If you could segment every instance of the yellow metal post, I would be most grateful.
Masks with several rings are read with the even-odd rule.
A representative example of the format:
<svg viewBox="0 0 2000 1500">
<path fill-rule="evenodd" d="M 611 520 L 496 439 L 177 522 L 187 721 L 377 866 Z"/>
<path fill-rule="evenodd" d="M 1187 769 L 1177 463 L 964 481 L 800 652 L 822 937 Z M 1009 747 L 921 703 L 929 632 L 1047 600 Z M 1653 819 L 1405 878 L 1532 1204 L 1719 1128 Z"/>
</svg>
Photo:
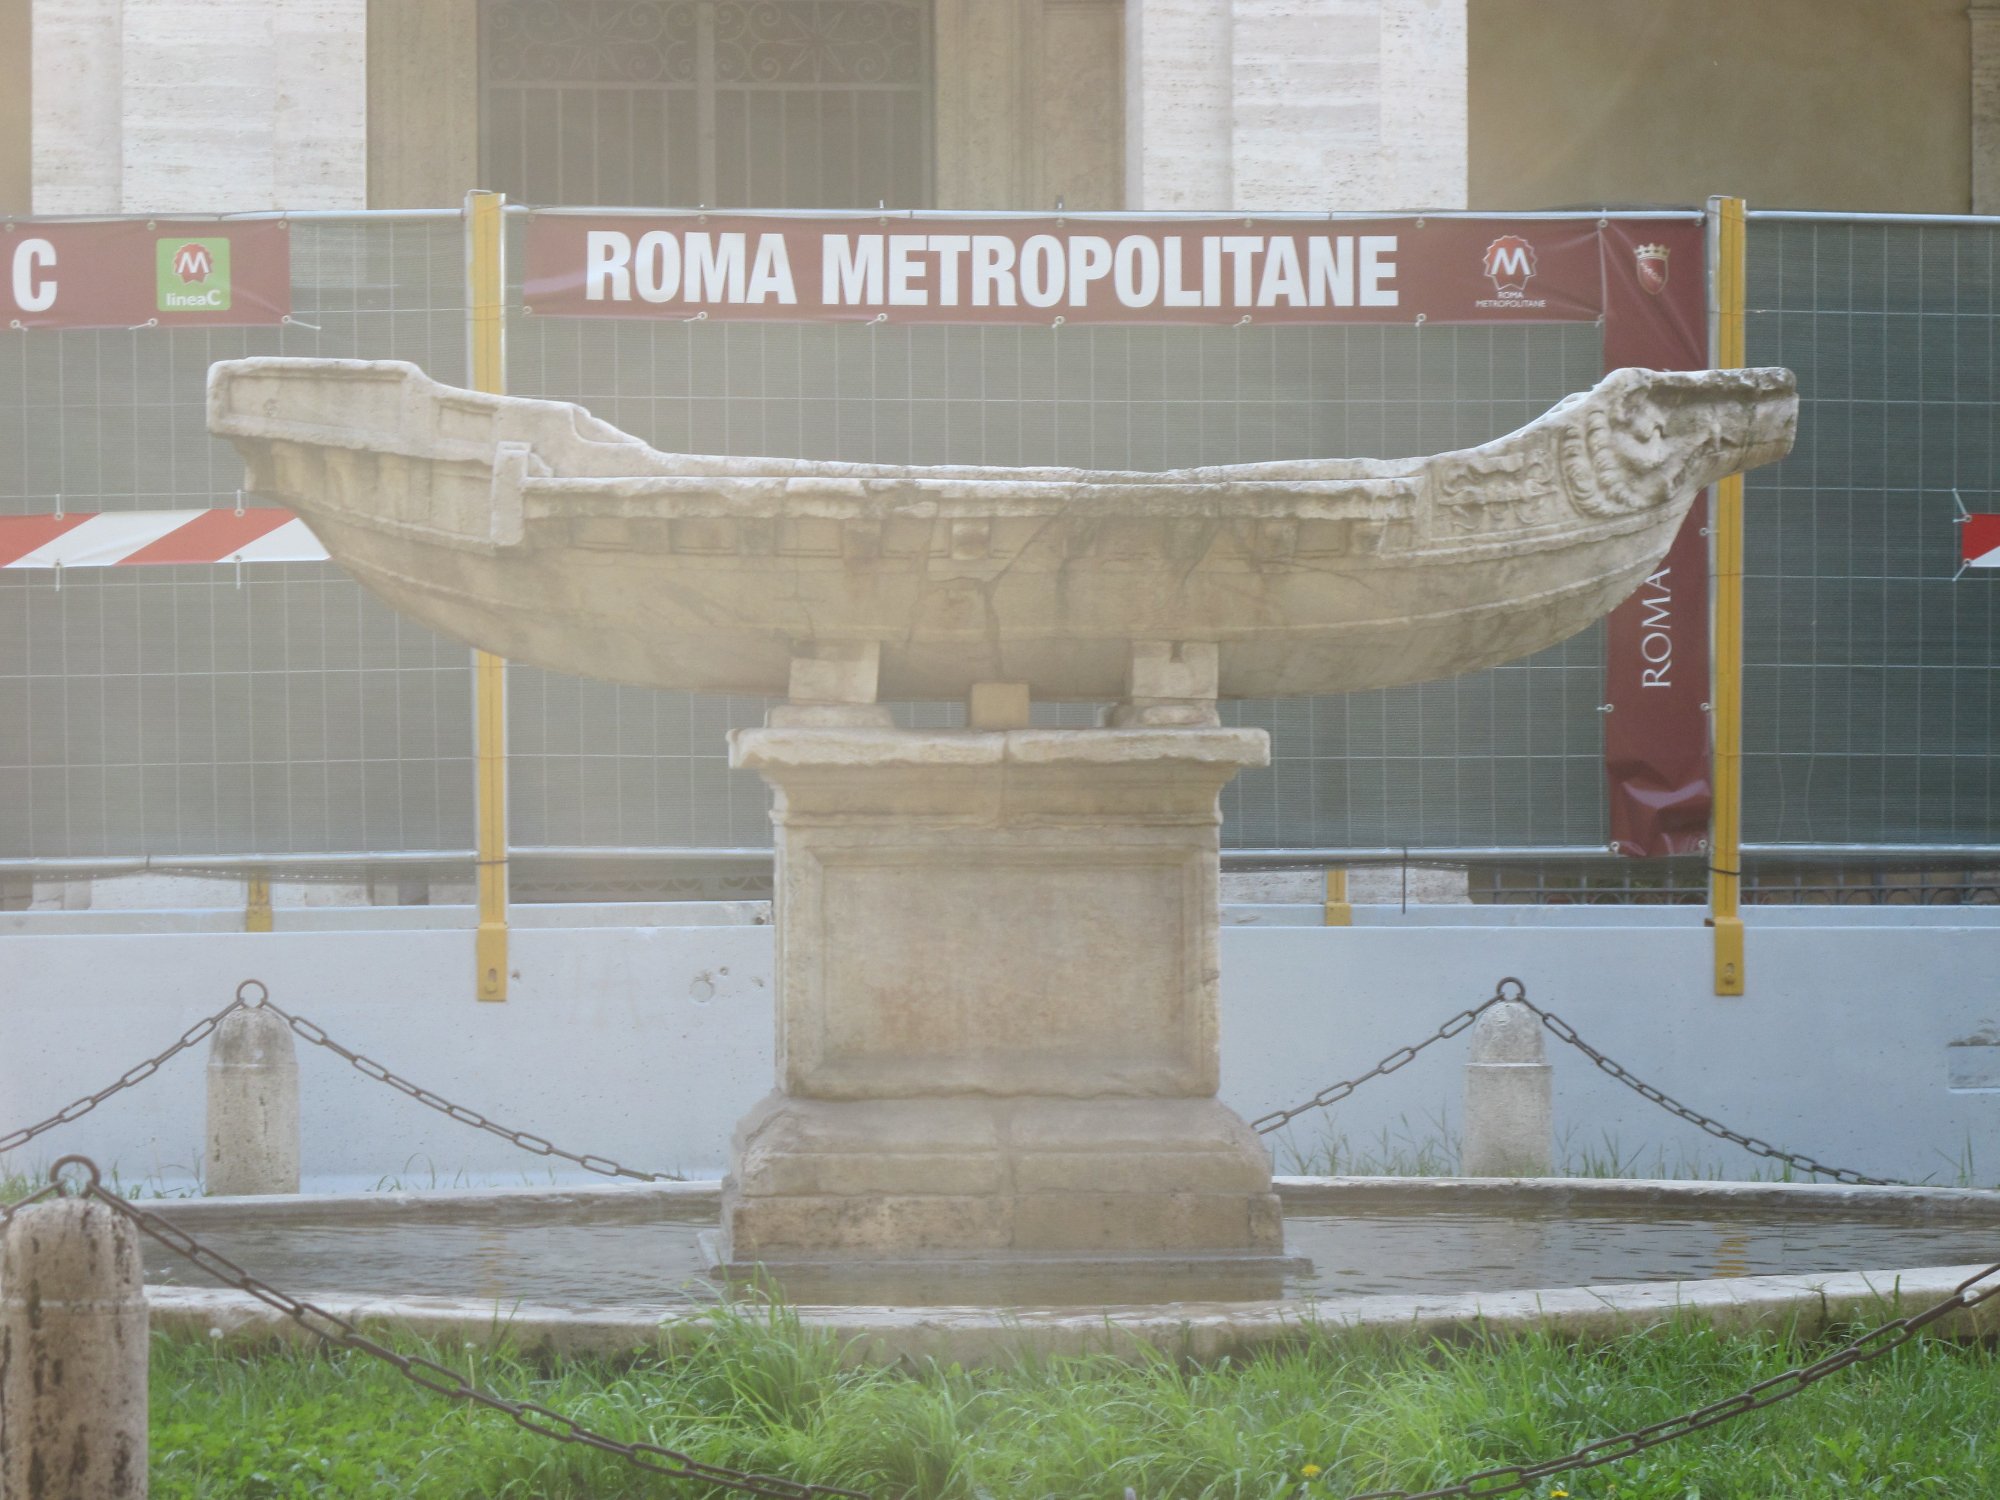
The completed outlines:
<svg viewBox="0 0 2000 1500">
<path fill-rule="evenodd" d="M 1330 867 L 1325 870 L 1324 926 L 1351 926 L 1353 915 L 1348 893 L 1348 873 L 1345 867 Z"/>
<path fill-rule="evenodd" d="M 268 877 L 265 871 L 257 870 L 248 878 L 246 896 L 245 932 L 269 932 L 273 930 L 273 917 Z"/>
<path fill-rule="evenodd" d="M 1738 473 L 1717 484 L 1711 526 L 1714 559 L 1712 713 L 1714 801 L 1709 855 L 1711 921 L 1714 931 L 1714 992 L 1725 997 L 1745 993 L 1745 943 L 1739 908 L 1741 860 L 1741 714 L 1743 522 L 1743 478 Z M 1712 357 L 1717 368 L 1737 368 L 1745 364 L 1745 204 L 1740 198 L 1713 198 L 1709 204 L 1715 313 Z"/>
<path fill-rule="evenodd" d="M 477 797 L 477 860 L 479 923 L 476 936 L 477 999 L 504 1002 L 508 993 L 508 873 L 507 848 L 505 662 L 493 654 L 476 650 L 474 679 Z M 504 395 L 503 195 L 475 190 L 466 199 L 469 334 L 468 360 L 472 389 Z"/>
</svg>

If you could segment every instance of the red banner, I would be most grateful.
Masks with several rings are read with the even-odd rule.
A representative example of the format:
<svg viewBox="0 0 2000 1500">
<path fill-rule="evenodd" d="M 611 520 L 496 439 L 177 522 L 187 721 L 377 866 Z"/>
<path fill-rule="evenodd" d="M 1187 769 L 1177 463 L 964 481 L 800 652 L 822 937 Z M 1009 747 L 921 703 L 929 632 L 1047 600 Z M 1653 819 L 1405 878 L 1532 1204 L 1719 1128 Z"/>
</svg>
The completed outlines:
<svg viewBox="0 0 2000 1500">
<path fill-rule="evenodd" d="M 0 236 L 0 322 L 11 328 L 163 327 L 277 324 L 291 311 L 288 225 L 280 220 L 126 220 L 94 221 L 9 220 Z"/>
<path fill-rule="evenodd" d="M 1640 858 L 1699 852 L 1707 847 L 1712 796 L 1708 713 L 1709 682 L 1708 496 L 1699 495 L 1667 555 L 1642 587 L 1607 618 L 1605 758 L 1611 839 L 1619 853 Z M 1698 221 L 1610 221 L 1602 234 L 1605 291 L 1604 360 L 1606 368 L 1700 369 L 1708 366 L 1704 225 Z"/>
<path fill-rule="evenodd" d="M 528 216 L 523 300 L 529 312 L 546 316 L 1040 324 L 1532 322 L 1596 321 L 1605 311 L 1596 221 L 1455 218 L 1342 220 L 1230 218 L 1147 220 L 1076 217 L 778 217 L 714 214 L 606 215 L 541 212 Z"/>
</svg>

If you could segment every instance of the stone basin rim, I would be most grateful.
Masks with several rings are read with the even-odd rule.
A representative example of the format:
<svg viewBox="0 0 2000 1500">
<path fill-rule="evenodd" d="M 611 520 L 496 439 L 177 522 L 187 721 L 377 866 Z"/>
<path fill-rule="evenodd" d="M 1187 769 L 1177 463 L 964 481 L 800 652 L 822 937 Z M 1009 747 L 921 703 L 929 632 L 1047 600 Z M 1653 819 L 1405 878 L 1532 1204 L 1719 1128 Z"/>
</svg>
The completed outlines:
<svg viewBox="0 0 2000 1500">
<path fill-rule="evenodd" d="M 1885 1186 L 1678 1179 L 1317 1176 L 1279 1174 L 1271 1182 L 1288 1209 L 1400 1202 L 1425 1212 L 1516 1207 L 1641 1209 L 1654 1206 L 1722 1210 L 1764 1210 L 1874 1218 L 1908 1215 L 2000 1223 L 2000 1190 L 1890 1185 Z M 348 1216 L 359 1222 L 399 1218 L 419 1222 L 482 1217 L 510 1220 L 556 1208 L 582 1209 L 586 1216 L 623 1217 L 650 1200 L 683 1211 L 720 1203 L 721 1183 L 716 1179 L 655 1183 L 588 1183 L 492 1188 L 442 1189 L 141 1200 L 138 1206 L 189 1227 Z"/>
<path fill-rule="evenodd" d="M 1571 1338 L 1607 1338 L 1655 1329 L 1671 1319 L 1698 1319 L 1729 1333 L 1790 1330 L 1806 1333 L 1913 1312 L 1941 1300 L 1983 1264 L 1640 1283 L 1615 1283 L 1437 1296 L 1375 1294 L 1227 1303 L 1192 1302 L 1115 1307 L 794 1306 L 800 1328 L 838 1339 L 849 1364 L 889 1364 L 922 1359 L 993 1365 L 1025 1356 L 1090 1355 L 1143 1358 L 1156 1349 L 1198 1360 L 1299 1343 L 1314 1334 L 1369 1331 L 1383 1336 L 1428 1339 L 1546 1332 Z M 359 1323 L 434 1338 L 566 1355 L 615 1357 L 706 1336 L 714 1309 L 633 1305 L 587 1312 L 522 1302 L 415 1296 L 399 1299 L 322 1295 L 317 1304 Z M 247 1294 L 208 1288 L 146 1287 L 153 1329 L 191 1337 L 222 1335 L 250 1341 L 304 1340 L 308 1335 L 283 1314 Z M 1991 1304 L 1950 1314 L 1933 1327 L 1943 1336 L 1991 1336 L 2000 1330 L 2000 1311 Z"/>
</svg>

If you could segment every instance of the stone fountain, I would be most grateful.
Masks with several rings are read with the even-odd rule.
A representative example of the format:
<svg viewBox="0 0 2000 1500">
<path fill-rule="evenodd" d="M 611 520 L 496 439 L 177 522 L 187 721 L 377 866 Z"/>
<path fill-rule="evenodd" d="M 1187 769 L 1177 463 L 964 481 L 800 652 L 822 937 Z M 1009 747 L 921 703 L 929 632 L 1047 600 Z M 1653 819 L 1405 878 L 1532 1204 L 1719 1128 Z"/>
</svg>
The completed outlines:
<svg viewBox="0 0 2000 1500">
<path fill-rule="evenodd" d="M 1217 698 L 1320 693 L 1418 681 L 1497 664 L 1569 637 L 1624 599 L 1662 556 L 1700 488 L 1788 451 L 1797 416 L 1787 371 L 1617 372 L 1504 439 L 1428 459 L 1280 462 L 1152 473 L 879 465 L 663 454 L 566 403 L 492 396 L 440 386 L 406 363 L 265 358 L 214 366 L 209 423 L 244 454 L 250 491 L 297 510 L 340 563 L 386 601 L 436 629 L 517 661 L 640 685 L 781 696 L 765 727 L 731 735 L 732 764 L 757 770 L 775 790 L 777 1086 L 739 1125 L 723 1194 L 724 1262 L 739 1268 L 952 1263 L 987 1269 L 1066 1260 L 1258 1267 L 1282 1261 L 1282 1226 L 1264 1145 L 1216 1096 L 1219 789 L 1269 756 L 1264 732 L 1220 726 Z M 964 697 L 967 729 L 896 729 L 880 698 Z M 1114 701 L 1097 729 L 1033 728 L 1031 698 Z"/>
</svg>

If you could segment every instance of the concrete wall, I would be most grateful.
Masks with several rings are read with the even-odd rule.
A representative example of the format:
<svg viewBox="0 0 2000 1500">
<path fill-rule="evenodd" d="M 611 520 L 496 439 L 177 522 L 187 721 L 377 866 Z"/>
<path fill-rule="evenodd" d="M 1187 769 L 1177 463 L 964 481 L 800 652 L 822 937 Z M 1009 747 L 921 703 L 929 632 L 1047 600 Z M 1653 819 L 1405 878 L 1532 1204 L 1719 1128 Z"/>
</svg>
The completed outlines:
<svg viewBox="0 0 2000 1500">
<path fill-rule="evenodd" d="M 1755 207 L 1874 211 L 1965 212 L 1972 202 L 1971 37 L 1964 0 L 1475 0 L 1469 15 L 1470 206 L 1477 208 L 1526 209 L 1581 205 L 1696 204 L 1715 192 L 1744 196 Z"/>
<path fill-rule="evenodd" d="M 2000 919 L 1983 911 L 1751 911 L 1749 996 L 1723 1001 L 1711 995 L 1710 937 L 1693 909 L 1633 912 L 1625 926 L 1603 908 L 1511 926 L 1437 907 L 1416 922 L 1368 908 L 1354 929 L 1278 925 L 1284 909 L 1230 908 L 1222 935 L 1223 1097 L 1248 1116 L 1293 1103 L 1422 1036 L 1513 973 L 1599 1047 L 1657 1085 L 1752 1135 L 1875 1175 L 1954 1178 L 1968 1148 L 1979 1182 L 2000 1181 L 2000 1047 L 1946 1048 L 1977 1034 L 2000 1042 Z M 505 1005 L 473 1001 L 470 930 L 383 926 L 389 912 L 302 912 L 291 919 L 356 929 L 263 934 L 135 931 L 194 919 L 80 914 L 9 914 L 0 958 L 0 1132 L 37 1119 L 109 1081 L 225 1000 L 243 977 L 261 977 L 281 1002 L 423 1085 L 559 1142 L 642 1166 L 718 1172 L 732 1122 L 770 1085 L 772 932 L 761 925 L 638 926 L 630 909 L 533 908 L 512 944 L 518 973 Z M 300 1047 L 307 1185 L 548 1180 L 547 1164 L 424 1109 L 319 1050 Z M 75 1149 L 92 1153 L 128 1178 L 189 1179 L 202 1141 L 203 1055 L 197 1052 L 14 1157 L 15 1170 Z M 1557 1127 L 1572 1151 L 1614 1149 L 1646 1170 L 1701 1164 L 1736 1175 L 1759 1164 L 1672 1119 L 1553 1042 Z M 1328 1123 L 1296 1127 L 1293 1143 L 1310 1148 L 1329 1126 L 1364 1152 L 1454 1131 L 1464 1047 L 1452 1041 L 1356 1094 Z M 718 905 L 687 915 L 744 924 L 755 911 Z M 470 913 L 409 909 L 396 921 L 466 921 Z M 1987 1090 L 1947 1088 L 1952 1063 L 1961 1077 L 1989 1077 Z"/>
</svg>

